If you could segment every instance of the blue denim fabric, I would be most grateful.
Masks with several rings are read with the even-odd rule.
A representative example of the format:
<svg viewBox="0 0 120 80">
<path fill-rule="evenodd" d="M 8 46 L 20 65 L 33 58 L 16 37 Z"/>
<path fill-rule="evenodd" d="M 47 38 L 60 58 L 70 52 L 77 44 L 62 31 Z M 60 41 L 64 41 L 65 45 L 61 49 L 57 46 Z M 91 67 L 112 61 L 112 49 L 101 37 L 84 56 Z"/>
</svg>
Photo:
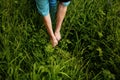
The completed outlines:
<svg viewBox="0 0 120 80">
<path fill-rule="evenodd" d="M 43 16 L 47 16 L 49 13 L 50 12 L 52 13 L 50 14 L 55 14 L 56 10 L 57 0 L 34 0 L 36 1 L 36 5 L 39 13 Z M 69 2 L 65 2 L 61 3 L 65 6 L 68 6 L 70 4 L 70 0 Z"/>
<path fill-rule="evenodd" d="M 50 6 L 56 6 L 57 2 L 57 0 L 49 0 Z"/>
<path fill-rule="evenodd" d="M 44 16 L 48 15 L 49 11 L 49 0 L 34 0 L 36 1 L 36 5 L 39 13 L 43 16 Z"/>
<path fill-rule="evenodd" d="M 63 2 L 64 7 L 65 6 L 68 6 L 70 3 L 70 1 L 66 2 Z"/>
</svg>

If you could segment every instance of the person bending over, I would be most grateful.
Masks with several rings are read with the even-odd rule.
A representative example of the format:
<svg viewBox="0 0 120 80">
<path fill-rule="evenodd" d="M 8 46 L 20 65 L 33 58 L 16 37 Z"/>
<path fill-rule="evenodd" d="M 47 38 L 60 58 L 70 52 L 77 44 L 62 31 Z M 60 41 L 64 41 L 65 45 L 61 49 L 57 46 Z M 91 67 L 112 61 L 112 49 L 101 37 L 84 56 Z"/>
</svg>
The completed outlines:
<svg viewBox="0 0 120 80">
<path fill-rule="evenodd" d="M 44 23 L 46 28 L 47 28 L 47 31 L 50 37 L 50 41 L 51 41 L 53 47 L 57 46 L 59 41 L 60 41 L 61 37 L 60 31 L 63 20 L 66 14 L 67 8 L 67 7 L 70 3 L 70 0 L 34 0 L 36 1 L 36 5 L 39 13 L 43 16 Z M 56 25 L 55 32 L 53 32 L 52 26 L 52 22 L 51 17 L 53 17 L 49 15 L 51 14 L 55 14 L 54 13 L 50 13 L 50 9 L 53 8 L 53 12 L 56 12 Z M 57 3 L 58 3 L 57 11 L 56 8 L 53 7 L 56 7 Z"/>
</svg>

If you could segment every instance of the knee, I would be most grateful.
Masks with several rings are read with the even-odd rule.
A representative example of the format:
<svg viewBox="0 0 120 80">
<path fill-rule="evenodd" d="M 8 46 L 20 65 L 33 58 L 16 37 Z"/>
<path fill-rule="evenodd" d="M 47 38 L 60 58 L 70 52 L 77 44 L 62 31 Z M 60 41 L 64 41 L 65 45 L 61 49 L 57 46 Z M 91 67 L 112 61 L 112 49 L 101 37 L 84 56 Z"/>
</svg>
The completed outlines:
<svg viewBox="0 0 120 80">
<path fill-rule="evenodd" d="M 39 15 L 46 16 L 49 14 L 49 10 L 44 9 L 42 10 L 43 9 L 38 9 L 38 12 L 41 14 Z"/>
</svg>

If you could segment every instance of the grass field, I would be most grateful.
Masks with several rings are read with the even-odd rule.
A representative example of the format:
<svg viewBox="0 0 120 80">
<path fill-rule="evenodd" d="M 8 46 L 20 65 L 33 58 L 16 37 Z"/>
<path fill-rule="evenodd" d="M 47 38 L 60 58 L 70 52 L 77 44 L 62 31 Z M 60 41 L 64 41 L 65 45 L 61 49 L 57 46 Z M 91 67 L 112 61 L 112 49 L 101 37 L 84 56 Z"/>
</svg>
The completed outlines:
<svg viewBox="0 0 120 80">
<path fill-rule="evenodd" d="M 49 37 L 46 30 L 45 26 L 43 25 L 42 18 L 38 13 L 36 7 L 34 0 L 0 0 L 0 80 L 120 80 L 120 0 L 73 0 L 68 8 L 67 14 L 64 20 L 61 31 L 62 39 L 57 47 L 53 49 L 49 41 Z"/>
</svg>

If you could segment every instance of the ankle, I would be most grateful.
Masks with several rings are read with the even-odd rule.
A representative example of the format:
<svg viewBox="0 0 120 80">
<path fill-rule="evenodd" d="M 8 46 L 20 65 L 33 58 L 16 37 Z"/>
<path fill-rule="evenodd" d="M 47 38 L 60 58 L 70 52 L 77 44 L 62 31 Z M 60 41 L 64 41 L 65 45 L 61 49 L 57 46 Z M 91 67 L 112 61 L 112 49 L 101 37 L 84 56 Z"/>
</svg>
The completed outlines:
<svg viewBox="0 0 120 80">
<path fill-rule="evenodd" d="M 52 40 L 55 40 L 56 39 L 55 36 L 50 36 L 51 41 Z"/>
<path fill-rule="evenodd" d="M 55 31 L 55 35 L 57 33 L 60 33 L 60 31 Z"/>
</svg>

